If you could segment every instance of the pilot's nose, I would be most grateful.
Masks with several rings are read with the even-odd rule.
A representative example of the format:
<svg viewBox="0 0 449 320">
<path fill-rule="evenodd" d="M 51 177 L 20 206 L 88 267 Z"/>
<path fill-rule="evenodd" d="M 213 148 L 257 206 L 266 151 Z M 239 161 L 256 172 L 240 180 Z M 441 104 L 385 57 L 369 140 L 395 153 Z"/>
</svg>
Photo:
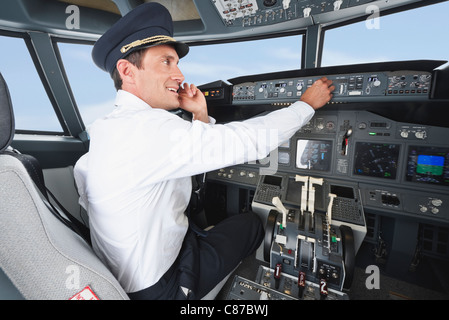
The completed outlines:
<svg viewBox="0 0 449 320">
<path fill-rule="evenodd" d="M 185 78 L 179 67 L 178 68 L 177 64 L 173 71 L 171 75 L 171 77 L 172 79 L 177 81 L 180 84 L 184 82 Z"/>
</svg>

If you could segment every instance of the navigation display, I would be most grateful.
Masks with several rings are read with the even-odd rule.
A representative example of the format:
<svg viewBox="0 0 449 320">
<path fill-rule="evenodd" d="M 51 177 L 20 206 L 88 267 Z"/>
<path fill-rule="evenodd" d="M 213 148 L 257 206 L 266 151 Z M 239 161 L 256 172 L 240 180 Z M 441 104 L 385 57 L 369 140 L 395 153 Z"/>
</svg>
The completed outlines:
<svg viewBox="0 0 449 320">
<path fill-rule="evenodd" d="M 332 141 L 316 140 L 304 140 L 300 139 L 297 142 L 296 167 L 300 169 L 323 171 L 329 171 L 331 166 L 332 152 Z"/>
<path fill-rule="evenodd" d="M 400 145 L 395 144 L 360 142 L 356 142 L 353 174 L 357 175 L 389 179 L 396 179 L 397 173 L 398 161 L 400 150 Z"/>
<path fill-rule="evenodd" d="M 422 146 L 410 146 L 408 152 L 408 160 L 407 165 L 406 180 L 413 182 L 435 184 L 449 186 L 449 148 Z"/>
</svg>

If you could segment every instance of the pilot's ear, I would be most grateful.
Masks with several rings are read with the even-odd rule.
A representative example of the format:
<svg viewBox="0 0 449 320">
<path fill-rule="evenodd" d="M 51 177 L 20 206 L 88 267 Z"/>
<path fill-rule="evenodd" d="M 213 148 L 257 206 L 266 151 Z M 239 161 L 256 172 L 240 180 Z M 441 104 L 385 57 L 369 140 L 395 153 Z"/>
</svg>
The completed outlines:
<svg viewBox="0 0 449 320">
<path fill-rule="evenodd" d="M 127 83 L 130 84 L 134 83 L 134 74 L 135 76 L 134 69 L 136 68 L 132 63 L 127 60 L 123 59 L 121 59 L 117 61 L 116 67 L 121 77 L 123 84 Z"/>
</svg>

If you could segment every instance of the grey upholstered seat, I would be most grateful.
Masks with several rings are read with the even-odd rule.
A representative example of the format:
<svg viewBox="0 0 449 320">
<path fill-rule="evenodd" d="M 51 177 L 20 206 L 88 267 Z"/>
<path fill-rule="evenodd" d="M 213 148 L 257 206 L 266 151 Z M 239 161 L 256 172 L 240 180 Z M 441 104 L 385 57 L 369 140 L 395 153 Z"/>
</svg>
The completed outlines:
<svg viewBox="0 0 449 320">
<path fill-rule="evenodd" d="M 98 299 L 103 300 L 115 299 L 128 300 L 129 298 L 116 279 L 96 255 L 88 243 L 53 214 L 43 193 L 46 193 L 40 168 L 32 166 L 31 171 L 28 158 L 19 157 L 13 152 L 7 150 L 14 136 L 14 114 L 8 89 L 6 83 L 0 73 L 0 299 L 53 299 L 64 300 L 78 297 L 79 292 L 88 293 L 93 292 Z M 214 288 L 204 299 L 214 299 L 228 277 Z M 33 179 L 29 174 L 33 171 Z M 35 182 L 40 179 L 40 183 Z"/>
<path fill-rule="evenodd" d="M 22 162 L 10 153 L 5 151 L 12 140 L 14 133 L 14 118 L 8 88 L 0 73 L 0 210 L 0 267 L 2 275 L 0 289 L 9 288 L 14 297 L 23 297 L 27 299 L 69 299 L 81 292 L 85 293 L 91 291 L 100 299 L 129 299 L 115 278 L 94 253 L 90 246 L 77 234 L 55 217 L 45 203 L 45 199 L 31 178 Z M 19 291 L 20 296 L 13 292 L 11 284 Z M 4 275 L 10 279 L 9 283 Z M 6 293 L 2 292 L 4 298 Z M 86 287 L 90 288 L 83 291 Z"/>
</svg>

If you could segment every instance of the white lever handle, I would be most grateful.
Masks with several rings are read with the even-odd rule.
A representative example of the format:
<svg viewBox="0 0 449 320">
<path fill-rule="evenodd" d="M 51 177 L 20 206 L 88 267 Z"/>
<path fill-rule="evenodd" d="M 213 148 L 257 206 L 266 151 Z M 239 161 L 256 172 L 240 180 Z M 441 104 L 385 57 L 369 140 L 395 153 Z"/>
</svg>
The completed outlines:
<svg viewBox="0 0 449 320">
<path fill-rule="evenodd" d="M 286 220 L 288 212 L 288 211 L 284 206 L 281 201 L 279 197 L 274 197 L 272 200 L 273 205 L 277 208 L 280 213 L 282 213 L 283 217 L 282 224 L 283 228 L 286 228 Z"/>
<path fill-rule="evenodd" d="M 330 199 L 329 202 L 327 210 L 328 220 L 329 225 L 331 224 L 332 218 L 332 212 L 333 200 L 338 196 L 335 194 L 329 193 L 328 195 Z"/>
</svg>

